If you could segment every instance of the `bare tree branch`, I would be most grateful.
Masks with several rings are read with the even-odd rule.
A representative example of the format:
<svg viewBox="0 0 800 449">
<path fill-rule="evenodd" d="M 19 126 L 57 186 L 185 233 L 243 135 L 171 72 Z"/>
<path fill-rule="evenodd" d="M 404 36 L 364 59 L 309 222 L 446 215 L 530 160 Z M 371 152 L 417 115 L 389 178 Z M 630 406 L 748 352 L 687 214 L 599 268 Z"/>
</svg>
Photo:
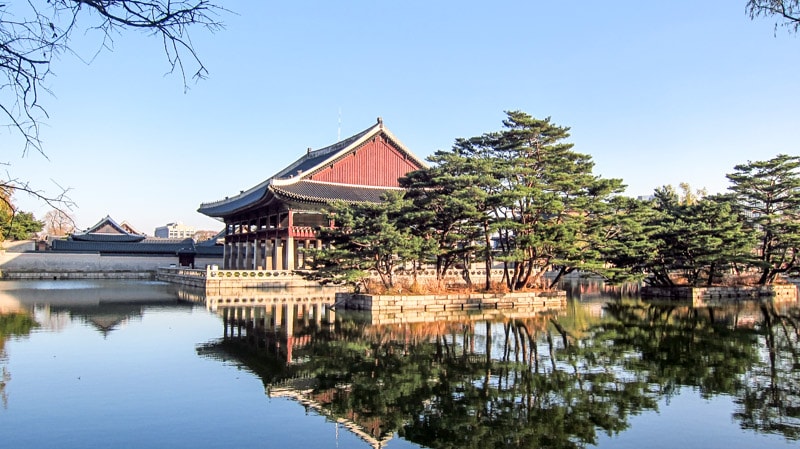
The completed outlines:
<svg viewBox="0 0 800 449">
<path fill-rule="evenodd" d="M 779 26 L 786 27 L 791 32 L 797 33 L 800 28 L 800 0 L 748 0 L 746 10 L 752 20 L 758 17 L 778 17 L 779 21 L 776 21 L 775 28 L 776 33 Z"/>
<path fill-rule="evenodd" d="M 102 34 L 101 49 L 109 49 L 114 36 L 125 30 L 140 30 L 161 38 L 170 73 L 179 72 L 184 84 L 184 89 L 188 89 L 188 78 L 201 79 L 207 77 L 208 71 L 196 52 L 189 33 L 190 28 L 204 28 L 213 32 L 223 27 L 218 17 L 225 9 L 215 5 L 209 0 L 28 0 L 0 3 L 0 110 L 0 116 L 6 117 L 4 126 L 10 134 L 21 137 L 23 157 L 33 150 L 46 157 L 40 134 L 40 123 L 49 117 L 41 102 L 41 93 L 50 93 L 46 85 L 54 61 L 59 55 L 70 52 L 70 36 L 77 30 L 97 30 Z M 59 204 L 69 209 L 73 204 L 65 195 L 66 191 L 50 196 L 20 180 L 8 176 L 0 181 L 0 187 L 33 195 L 50 205 Z M 186 71 L 190 65 L 196 67 L 189 78 Z"/>
</svg>

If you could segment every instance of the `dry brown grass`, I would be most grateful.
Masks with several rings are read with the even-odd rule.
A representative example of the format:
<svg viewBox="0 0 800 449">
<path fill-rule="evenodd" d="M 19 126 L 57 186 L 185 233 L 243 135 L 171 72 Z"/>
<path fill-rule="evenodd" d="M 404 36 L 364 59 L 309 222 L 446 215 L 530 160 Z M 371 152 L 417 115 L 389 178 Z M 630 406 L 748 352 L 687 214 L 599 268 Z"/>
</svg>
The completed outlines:
<svg viewBox="0 0 800 449">
<path fill-rule="evenodd" d="M 401 279 L 396 282 L 394 287 L 390 288 L 385 287 L 381 282 L 371 281 L 364 282 L 361 291 L 367 294 L 378 295 L 415 295 L 448 294 L 466 294 L 478 292 L 495 294 L 506 293 L 510 291 L 505 282 L 496 281 L 492 282 L 491 286 L 488 290 L 483 288 L 483 283 L 474 283 L 472 288 L 469 288 L 466 283 L 447 283 L 446 281 L 424 280 L 416 282 L 409 279 Z M 530 288 L 519 290 L 522 291 L 540 291 L 544 289 Z"/>
</svg>

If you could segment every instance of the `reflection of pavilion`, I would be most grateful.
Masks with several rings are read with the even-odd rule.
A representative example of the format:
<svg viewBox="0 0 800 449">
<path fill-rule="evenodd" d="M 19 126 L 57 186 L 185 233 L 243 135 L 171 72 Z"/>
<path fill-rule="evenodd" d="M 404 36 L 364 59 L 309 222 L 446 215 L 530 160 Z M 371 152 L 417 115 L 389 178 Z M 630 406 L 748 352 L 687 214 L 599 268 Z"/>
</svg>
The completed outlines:
<svg viewBox="0 0 800 449">
<path fill-rule="evenodd" d="M 296 346 L 307 344 L 309 337 L 302 332 L 310 327 L 319 328 L 332 325 L 336 315 L 333 309 L 336 289 L 317 287 L 261 290 L 257 289 L 241 289 L 223 290 L 221 294 L 204 296 L 206 307 L 215 312 L 223 318 L 223 338 L 246 339 L 256 346 L 262 348 L 270 348 L 287 364 L 292 364 L 293 350 Z"/>
<path fill-rule="evenodd" d="M 374 448 L 382 448 L 392 438 L 392 434 L 374 436 L 368 424 L 360 423 L 355 419 L 335 416 L 326 407 L 329 401 L 324 400 L 333 393 L 328 389 L 320 395 L 313 393 L 318 386 L 318 380 L 304 371 L 302 366 L 310 360 L 306 354 L 296 357 L 296 350 L 306 348 L 312 341 L 314 332 L 334 329 L 336 314 L 333 308 L 336 289 L 310 287 L 278 290 L 239 289 L 225 291 L 221 294 L 204 296 L 207 309 L 214 311 L 223 318 L 223 339 L 221 343 L 198 348 L 199 353 L 225 361 L 234 358 L 261 377 L 265 385 L 265 392 L 268 397 L 291 399 L 342 426 Z M 182 297 L 199 299 L 203 293 L 199 291 L 179 293 Z M 255 353 L 240 346 L 231 346 L 243 342 L 245 348 L 255 349 Z"/>
<path fill-rule="evenodd" d="M 514 309 L 423 311 L 418 310 L 401 313 L 380 313 L 332 310 L 335 292 L 312 289 L 289 289 L 277 292 L 252 290 L 235 291 L 228 295 L 210 296 L 206 298 L 207 307 L 223 317 L 223 337 L 221 341 L 197 347 L 199 354 L 228 362 L 234 361 L 261 377 L 268 397 L 291 399 L 336 423 L 375 448 L 385 447 L 397 430 L 395 420 L 373 409 L 361 410 L 351 404 L 359 401 L 352 396 L 357 384 L 341 371 L 343 365 L 355 369 L 348 358 L 342 358 L 339 351 L 345 351 L 353 356 L 377 362 L 378 352 L 389 351 L 410 363 L 417 348 L 428 348 L 422 351 L 429 355 L 429 348 L 443 344 L 444 357 L 454 357 L 476 366 L 487 366 L 494 354 L 503 353 L 495 346 L 503 343 L 490 338 L 495 326 L 521 326 L 532 332 L 546 329 L 551 318 L 564 312 L 566 307 L 543 306 Z M 422 385 L 436 381 L 437 377 L 423 376 Z M 360 376 L 364 374 L 353 370 L 353 375 Z M 463 352 L 455 349 L 456 345 L 463 347 Z M 427 365 L 442 363 L 432 360 Z"/>
<path fill-rule="evenodd" d="M 306 409 L 310 409 L 344 427 L 349 431 L 376 449 L 384 447 L 392 439 L 393 433 L 382 434 L 370 428 L 362 422 L 357 422 L 351 418 L 336 417 L 326 406 L 332 392 L 326 391 L 315 395 L 314 390 L 317 385 L 316 379 L 299 377 L 297 378 L 289 379 L 279 385 L 272 385 L 266 388 L 267 395 L 271 398 L 286 398 L 291 399 L 303 405 Z"/>
<path fill-rule="evenodd" d="M 181 301 L 175 294 L 172 286 L 167 284 L 153 283 L 145 290 L 141 289 L 142 282 L 89 280 L 89 281 L 62 281 L 38 281 L 8 282 L 0 292 L 0 314 L 5 308 L 6 303 L 18 310 L 33 314 L 37 322 L 46 329 L 57 331 L 64 328 L 71 321 L 80 321 L 94 328 L 104 336 L 133 320 L 141 319 L 146 308 L 153 306 L 179 306 Z"/>
</svg>

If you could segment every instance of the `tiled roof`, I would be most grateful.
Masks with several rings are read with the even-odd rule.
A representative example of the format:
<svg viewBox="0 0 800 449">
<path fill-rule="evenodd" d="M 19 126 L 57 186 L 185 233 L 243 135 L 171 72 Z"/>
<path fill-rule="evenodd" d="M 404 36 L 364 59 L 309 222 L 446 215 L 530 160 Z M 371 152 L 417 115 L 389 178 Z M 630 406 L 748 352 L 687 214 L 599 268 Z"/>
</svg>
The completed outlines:
<svg viewBox="0 0 800 449">
<path fill-rule="evenodd" d="M 412 154 L 383 126 L 383 122 L 379 118 L 378 123 L 363 131 L 327 147 L 309 152 L 273 176 L 254 187 L 235 196 L 218 201 L 201 204 L 197 212 L 213 217 L 224 217 L 265 203 L 271 199 L 270 193 L 299 201 L 318 202 L 328 202 L 332 200 L 341 200 L 353 202 L 380 202 L 382 193 L 390 188 L 347 185 L 330 183 L 326 186 L 321 183 L 315 183 L 305 178 L 319 168 L 351 151 L 355 151 L 361 144 L 379 133 L 385 133 L 388 139 L 396 143 L 407 156 L 419 165 L 424 167 L 425 163 Z"/>
<path fill-rule="evenodd" d="M 310 152 L 305 155 L 274 176 L 275 179 L 286 179 L 300 175 L 316 167 L 324 162 L 339 151 L 348 147 L 366 135 L 380 128 L 377 124 L 355 135 L 324 148 Z"/>
<path fill-rule="evenodd" d="M 298 201 L 318 203 L 327 203 L 337 200 L 354 203 L 365 202 L 377 203 L 382 201 L 382 197 L 384 193 L 390 190 L 398 190 L 390 187 L 372 187 L 352 185 L 329 183 L 310 180 L 301 180 L 295 183 L 279 186 L 271 186 L 270 188 L 276 196 Z"/>
<path fill-rule="evenodd" d="M 93 226 L 83 232 L 86 233 L 92 233 L 98 229 L 107 225 L 112 227 L 117 230 L 121 234 L 128 234 L 128 232 L 119 224 L 108 215 Z"/>
<path fill-rule="evenodd" d="M 143 240 L 146 236 L 139 234 L 129 232 L 124 226 L 131 227 L 126 224 L 120 225 L 108 215 L 93 226 L 82 232 L 73 233 L 71 237 L 73 240 L 82 241 L 107 242 L 137 242 Z M 108 228 L 112 228 L 114 232 L 108 232 Z"/>
<path fill-rule="evenodd" d="M 144 240 L 145 236 L 141 235 L 121 234 L 111 234 L 91 233 L 89 234 L 74 234 L 70 237 L 76 241 L 112 242 L 138 242 Z"/>
<path fill-rule="evenodd" d="M 179 250 L 186 249 L 194 249 L 194 242 L 191 238 L 185 239 L 169 239 L 147 238 L 139 242 L 114 242 L 92 241 L 60 240 L 54 240 L 51 247 L 53 251 L 76 252 L 92 252 L 121 254 L 165 254 L 175 255 Z"/>
<path fill-rule="evenodd" d="M 213 217 L 220 217 L 235 212 L 240 209 L 248 206 L 259 201 L 267 195 L 269 191 L 269 179 L 246 192 L 243 192 L 236 196 L 212 203 L 201 204 L 198 211 L 206 215 Z"/>
<path fill-rule="evenodd" d="M 196 255 L 199 256 L 213 257 L 216 256 L 222 257 L 224 253 L 224 246 L 220 245 L 212 245 L 214 246 L 206 245 L 199 245 L 199 244 L 194 247 Z"/>
</svg>

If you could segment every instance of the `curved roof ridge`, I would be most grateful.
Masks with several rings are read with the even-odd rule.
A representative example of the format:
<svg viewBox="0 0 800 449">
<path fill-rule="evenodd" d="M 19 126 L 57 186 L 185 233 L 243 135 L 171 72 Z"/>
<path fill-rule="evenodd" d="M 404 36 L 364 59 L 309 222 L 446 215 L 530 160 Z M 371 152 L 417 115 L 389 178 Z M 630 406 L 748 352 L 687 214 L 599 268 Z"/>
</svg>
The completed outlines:
<svg viewBox="0 0 800 449">
<path fill-rule="evenodd" d="M 352 148 L 359 145 L 382 130 L 383 130 L 383 124 L 380 120 L 378 123 L 363 131 L 336 143 L 315 151 L 310 151 L 293 163 L 288 166 L 272 177 L 276 182 L 273 183 L 279 184 L 286 182 L 290 183 L 295 181 L 288 181 L 313 172 L 321 166 L 323 166 L 331 160 L 349 152 Z"/>
<path fill-rule="evenodd" d="M 223 199 L 214 201 L 204 202 L 200 204 L 200 209 L 208 207 L 213 207 L 217 206 L 222 205 L 229 202 L 235 201 L 240 198 L 251 194 L 260 190 L 266 191 L 269 185 L 273 178 L 269 178 L 254 186 L 249 189 L 240 191 L 239 194 L 232 197 L 227 197 Z"/>
</svg>

